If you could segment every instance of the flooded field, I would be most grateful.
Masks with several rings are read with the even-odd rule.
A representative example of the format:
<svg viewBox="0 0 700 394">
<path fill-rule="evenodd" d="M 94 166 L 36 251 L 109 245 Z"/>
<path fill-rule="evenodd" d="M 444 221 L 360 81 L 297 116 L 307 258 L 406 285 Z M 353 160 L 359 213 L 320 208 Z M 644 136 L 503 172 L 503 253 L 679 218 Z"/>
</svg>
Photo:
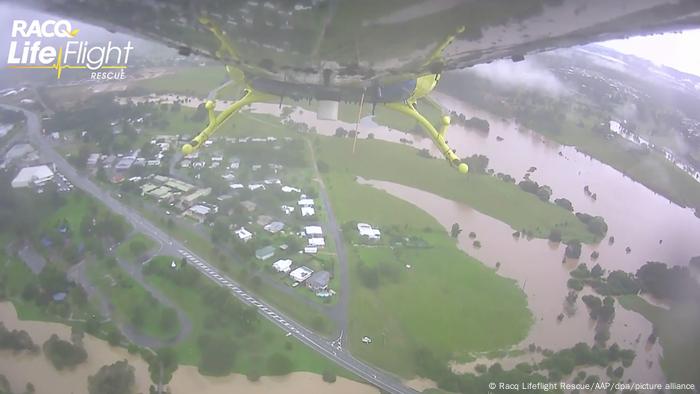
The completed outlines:
<svg viewBox="0 0 700 394">
<path fill-rule="evenodd" d="M 126 359 L 135 369 L 135 392 L 146 394 L 151 383 L 147 364 L 138 356 L 132 355 L 122 348 L 113 347 L 99 339 L 86 335 L 83 341 L 88 355 L 87 361 L 72 370 L 57 371 L 43 354 L 31 355 L 22 354 L 16 355 L 8 351 L 0 351 L 0 373 L 6 376 L 10 382 L 14 391 L 21 393 L 27 382 L 33 383 L 37 393 L 74 394 L 87 394 L 87 377 L 95 374 L 102 366 Z M 173 394 L 186 394 L 273 393 L 307 394 L 311 393 L 352 394 L 375 394 L 380 392 L 374 387 L 340 377 L 332 384 L 324 383 L 320 375 L 306 372 L 298 372 L 282 377 L 263 377 L 257 382 L 250 382 L 244 375 L 234 374 L 221 378 L 207 377 L 199 374 L 196 367 L 188 366 L 180 366 L 174 375 L 169 387 Z M 70 338 L 70 327 L 57 323 L 18 320 L 15 309 L 11 303 L 3 302 L 0 305 L 0 320 L 9 329 L 19 329 L 27 331 L 35 343 L 40 346 L 54 333 L 66 340 Z"/>
</svg>

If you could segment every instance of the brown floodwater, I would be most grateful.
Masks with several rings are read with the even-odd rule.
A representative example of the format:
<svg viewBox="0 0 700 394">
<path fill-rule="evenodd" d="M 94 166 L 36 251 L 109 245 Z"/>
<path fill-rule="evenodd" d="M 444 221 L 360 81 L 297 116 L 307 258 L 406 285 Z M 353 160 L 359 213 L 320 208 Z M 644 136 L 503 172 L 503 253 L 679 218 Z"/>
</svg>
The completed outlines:
<svg viewBox="0 0 700 394">
<path fill-rule="evenodd" d="M 469 207 L 426 192 L 387 182 L 371 181 L 372 185 L 414 204 L 432 215 L 448 229 L 456 220 L 464 230 L 459 239 L 459 247 L 491 267 L 500 262 L 499 274 L 516 280 L 526 293 L 536 322 L 521 347 L 534 343 L 545 348 L 558 349 L 571 346 L 583 340 L 592 344 L 595 327 L 579 299 L 576 312 L 559 323 L 555 317 L 563 312 L 569 273 L 580 261 L 593 265 L 589 257 L 594 250 L 601 254 L 596 262 L 608 270 L 621 269 L 632 273 L 647 261 L 661 261 L 671 264 L 686 265 L 692 256 L 700 255 L 700 243 L 696 240 L 700 231 L 700 221 L 690 209 L 680 207 L 609 166 L 579 152 L 573 147 L 559 145 L 513 122 L 474 108 L 459 100 L 439 93 L 432 95 L 444 108 L 489 120 L 491 133 L 485 134 L 453 124 L 448 134 L 448 141 L 461 157 L 479 153 L 490 157 L 489 167 L 521 179 L 530 167 L 536 167 L 530 178 L 553 189 L 552 199 L 563 197 L 571 200 L 576 211 L 604 217 L 616 242 L 611 245 L 605 240 L 596 245 L 584 245 L 581 260 L 562 263 L 563 246 L 539 239 L 513 239 L 511 227 Z M 651 331 L 651 324 L 639 314 L 617 307 L 610 341 L 637 350 L 634 365 L 626 370 L 625 377 L 637 382 L 660 382 L 665 380 L 657 362 L 663 351 L 659 345 L 647 346 L 645 341 Z M 417 149 L 427 148 L 437 157 L 438 153 L 429 139 L 378 125 L 369 116 L 360 122 L 360 139 L 372 132 L 377 139 L 398 143 L 404 140 Z M 320 135 L 333 135 L 338 126 L 354 130 L 354 124 L 338 121 L 318 120 L 314 112 L 295 107 L 289 118 L 316 128 Z M 282 110 L 275 104 L 254 104 L 249 111 L 279 115 Z M 469 371 L 477 363 L 489 360 L 481 358 L 475 362 L 461 364 L 453 363 L 454 370 Z M 475 232 L 483 247 L 475 249 L 466 235 L 471 231 Z M 173 102 L 176 96 L 158 96 L 149 99 Z M 585 185 L 598 196 L 595 201 L 584 193 Z M 223 109 L 231 102 L 217 101 L 217 110 Z M 185 105 L 197 106 L 200 101 L 193 100 Z"/>
<path fill-rule="evenodd" d="M 113 347 L 99 339 L 86 335 L 83 340 L 88 356 L 87 361 L 72 370 L 57 371 L 43 354 L 32 355 L 22 354 L 16 355 L 9 351 L 0 351 L 0 373 L 6 376 L 11 384 L 14 392 L 22 392 L 27 382 L 33 383 L 37 393 L 68 394 L 87 394 L 87 377 L 95 374 L 101 366 L 125 359 L 135 368 L 135 392 L 146 394 L 151 383 L 147 364 L 138 356 L 132 355 L 122 348 Z M 306 372 L 297 372 L 281 377 L 263 377 L 257 382 L 250 382 L 244 375 L 234 374 L 219 378 L 208 377 L 199 374 L 195 366 L 180 366 L 174 375 L 169 387 L 173 394 L 189 394 L 272 393 L 298 394 L 317 393 L 346 394 L 375 394 L 379 392 L 376 388 L 341 377 L 333 384 L 324 383 L 320 375 Z M 67 341 L 70 337 L 70 327 L 57 323 L 18 320 L 14 306 L 8 302 L 1 302 L 0 307 L 0 320 L 9 329 L 19 329 L 27 331 L 35 343 L 40 346 L 54 333 Z"/>
<path fill-rule="evenodd" d="M 555 350 L 571 347 L 579 342 L 594 343 L 595 323 L 588 316 L 588 312 L 579 297 L 573 315 L 565 317 L 560 323 L 556 317 L 561 313 L 566 313 L 565 298 L 568 292 L 566 282 L 569 278 L 569 272 L 577 265 L 574 259 L 563 263 L 564 246 L 540 239 L 517 239 L 512 236 L 513 229 L 508 225 L 467 206 L 422 190 L 390 182 L 358 179 L 359 183 L 370 185 L 408 202 L 430 214 L 448 231 L 456 221 L 463 230 L 458 239 L 459 248 L 497 271 L 499 275 L 514 279 L 526 294 L 529 308 L 535 321 L 526 338 L 514 348 L 524 350 L 532 343 L 543 348 Z M 646 346 L 646 340 L 652 330 L 652 325 L 643 316 L 616 306 L 616 313 L 610 332 L 609 344 L 618 343 L 621 347 L 633 349 L 638 353 L 634 363 L 625 373 L 625 379 L 630 378 L 635 382 L 652 383 L 664 382 L 664 376 L 657 363 L 662 352 L 661 345 Z M 481 356 L 475 361 L 467 363 L 452 362 L 453 371 L 470 372 L 477 363 L 489 364 L 497 361 L 507 367 L 536 356 L 524 355 L 511 360 L 491 360 Z M 475 248 L 468 234 L 472 231 L 476 233 L 476 239 L 481 242 L 481 248 Z M 580 296 L 590 293 L 584 290 Z"/>
</svg>

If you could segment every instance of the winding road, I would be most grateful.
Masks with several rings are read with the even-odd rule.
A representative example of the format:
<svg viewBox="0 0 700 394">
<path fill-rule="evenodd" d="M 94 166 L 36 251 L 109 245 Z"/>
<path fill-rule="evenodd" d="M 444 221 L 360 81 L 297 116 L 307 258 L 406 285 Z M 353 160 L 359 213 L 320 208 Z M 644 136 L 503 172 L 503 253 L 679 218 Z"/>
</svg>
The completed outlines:
<svg viewBox="0 0 700 394">
<path fill-rule="evenodd" d="M 81 174 L 58 153 L 41 133 L 41 123 L 39 117 L 33 112 L 18 107 L 2 105 L 4 108 L 22 111 L 27 118 L 27 129 L 29 140 L 39 151 L 45 160 L 54 162 L 58 170 L 62 173 L 77 187 L 99 200 L 107 207 L 127 220 L 135 230 L 144 233 L 161 245 L 161 254 L 185 257 L 188 262 L 206 277 L 221 286 L 228 288 L 233 295 L 243 302 L 256 308 L 260 314 L 279 328 L 295 338 L 308 347 L 375 386 L 389 393 L 416 393 L 418 392 L 404 385 L 398 377 L 368 364 L 353 357 L 350 352 L 342 347 L 342 341 L 329 341 L 320 335 L 289 318 L 280 311 L 249 294 L 234 281 L 191 251 L 183 244 L 154 225 L 135 210 L 125 205 L 100 188 L 88 178 Z"/>
</svg>

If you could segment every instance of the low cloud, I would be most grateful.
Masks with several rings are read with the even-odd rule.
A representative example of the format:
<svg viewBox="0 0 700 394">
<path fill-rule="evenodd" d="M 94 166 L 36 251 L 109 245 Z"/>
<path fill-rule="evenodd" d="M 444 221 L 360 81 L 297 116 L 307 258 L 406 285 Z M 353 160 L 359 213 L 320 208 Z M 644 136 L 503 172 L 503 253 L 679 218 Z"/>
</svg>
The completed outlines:
<svg viewBox="0 0 700 394">
<path fill-rule="evenodd" d="M 513 62 L 510 60 L 500 60 L 487 64 L 483 64 L 472 67 L 470 71 L 499 85 L 505 88 L 523 88 L 555 96 L 568 95 L 569 91 L 559 79 L 550 71 L 533 60 L 527 60 L 519 62 Z"/>
</svg>

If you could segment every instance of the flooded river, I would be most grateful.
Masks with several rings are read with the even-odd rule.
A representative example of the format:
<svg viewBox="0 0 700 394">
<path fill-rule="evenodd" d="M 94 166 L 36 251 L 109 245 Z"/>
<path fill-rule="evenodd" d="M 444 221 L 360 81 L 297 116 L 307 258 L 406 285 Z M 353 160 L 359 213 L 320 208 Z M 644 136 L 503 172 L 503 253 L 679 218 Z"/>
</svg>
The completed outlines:
<svg viewBox="0 0 700 394">
<path fill-rule="evenodd" d="M 565 298 L 568 292 L 566 282 L 569 278 L 569 271 L 576 266 L 576 261 L 572 260 L 562 264 L 564 246 L 540 239 L 527 240 L 514 238 L 510 226 L 464 205 L 421 190 L 390 182 L 371 180 L 359 180 L 359 182 L 385 191 L 420 208 L 432 216 L 448 231 L 456 221 L 463 230 L 458 239 L 458 246 L 465 252 L 497 270 L 500 275 L 514 279 L 527 295 L 528 305 L 534 316 L 534 323 L 526 339 L 515 348 L 524 349 L 532 343 L 543 348 L 555 350 L 570 347 L 579 342 L 594 343 L 594 322 L 589 318 L 587 309 L 579 298 L 574 314 L 559 322 L 556 317 L 565 311 Z M 652 331 L 652 325 L 642 316 L 618 306 L 610 333 L 609 345 L 616 342 L 622 347 L 634 349 L 637 353 L 634 363 L 625 373 L 625 378 L 629 378 L 636 382 L 659 383 L 664 381 L 664 376 L 658 365 L 661 349 L 660 345 L 646 347 L 646 339 Z M 482 359 L 466 364 L 453 363 L 453 369 L 462 372 L 471 371 L 478 362 L 490 365 L 494 361 Z M 517 362 L 526 361 L 532 356 L 527 355 L 508 360 L 498 360 L 505 367 L 513 367 Z M 480 248 L 472 247 L 473 240 L 467 235 L 472 231 L 476 233 L 476 239 L 482 243 Z"/>
<path fill-rule="evenodd" d="M 594 250 L 600 252 L 598 263 L 607 270 L 621 269 L 632 273 L 649 260 L 685 265 L 692 256 L 700 255 L 700 243 L 696 240 L 700 231 L 700 221 L 691 210 L 676 205 L 607 165 L 578 152 L 575 148 L 562 146 L 516 124 L 472 107 L 454 98 L 438 93 L 432 96 L 445 108 L 489 120 L 491 133 L 485 134 L 452 124 L 447 139 L 460 156 L 482 154 L 490 157 L 489 167 L 519 179 L 532 167 L 536 167 L 530 178 L 553 189 L 552 199 L 563 197 L 571 201 L 576 211 L 603 216 L 609 227 L 608 235 L 616 237 L 612 246 L 605 240 L 597 245 L 584 245 L 581 260 L 562 263 L 563 246 L 539 239 L 529 240 L 512 238 L 513 228 L 468 207 L 427 192 L 388 182 L 368 181 L 371 185 L 412 203 L 432 215 L 448 230 L 456 220 L 464 230 L 459 239 L 459 248 L 495 269 L 500 262 L 499 274 L 516 280 L 526 293 L 535 322 L 527 338 L 517 348 L 524 348 L 531 343 L 554 350 L 571 346 L 580 341 L 593 342 L 594 322 L 590 321 L 586 308 L 579 299 L 576 312 L 559 323 L 556 318 L 563 311 L 569 273 L 579 261 L 593 265 L 589 257 Z M 634 364 L 626 370 L 625 377 L 637 382 L 651 383 L 665 381 L 658 362 L 663 350 L 659 345 L 647 346 L 646 339 L 651 332 L 651 324 L 639 314 L 617 307 L 610 340 L 638 352 Z M 378 125 L 368 117 L 360 122 L 360 139 L 372 133 L 376 139 L 399 143 L 406 139 L 416 149 L 428 148 L 436 157 L 438 153 L 429 139 L 409 134 Z M 354 130 L 354 125 L 346 122 L 318 120 L 314 112 L 295 108 L 289 118 L 316 128 L 318 134 L 333 135 L 338 127 Z M 254 104 L 250 111 L 278 115 L 281 111 L 277 104 Z M 474 249 L 468 235 L 473 230 L 483 247 Z M 470 371 L 479 360 L 473 363 L 452 365 L 458 371 Z M 598 196 L 595 201 L 584 193 L 585 185 Z M 231 102 L 218 101 L 216 109 L 222 109 Z M 159 96 L 160 100 L 172 102 L 175 96 Z M 519 361 L 515 358 L 509 361 L 500 361 L 504 366 Z M 199 102 L 193 101 L 185 105 L 197 106 Z M 629 246 L 631 253 L 624 251 Z"/>
<path fill-rule="evenodd" d="M 101 366 L 125 359 L 135 368 L 135 392 L 146 394 L 151 383 L 147 364 L 138 356 L 132 355 L 122 348 L 113 347 L 99 339 L 86 335 L 83 341 L 89 360 L 72 370 L 57 371 L 43 354 L 31 355 L 22 354 L 16 355 L 8 351 L 0 351 L 0 373 L 6 376 L 15 392 L 22 392 L 27 382 L 33 383 L 37 393 L 68 394 L 87 394 L 87 377 L 95 374 Z M 345 394 L 375 394 L 379 392 L 376 388 L 340 377 L 332 384 L 324 383 L 320 375 L 304 372 L 298 372 L 282 377 L 262 377 L 259 382 L 250 382 L 244 375 L 234 374 L 221 378 L 207 377 L 199 374 L 196 367 L 188 366 L 180 366 L 174 375 L 169 387 L 173 394 L 188 394 L 273 393 L 297 394 L 318 393 Z M 0 320 L 9 329 L 19 329 L 27 331 L 35 343 L 40 346 L 54 333 L 67 341 L 70 337 L 70 327 L 57 323 L 18 320 L 15 309 L 11 303 L 3 302 L 0 305 Z"/>
</svg>

